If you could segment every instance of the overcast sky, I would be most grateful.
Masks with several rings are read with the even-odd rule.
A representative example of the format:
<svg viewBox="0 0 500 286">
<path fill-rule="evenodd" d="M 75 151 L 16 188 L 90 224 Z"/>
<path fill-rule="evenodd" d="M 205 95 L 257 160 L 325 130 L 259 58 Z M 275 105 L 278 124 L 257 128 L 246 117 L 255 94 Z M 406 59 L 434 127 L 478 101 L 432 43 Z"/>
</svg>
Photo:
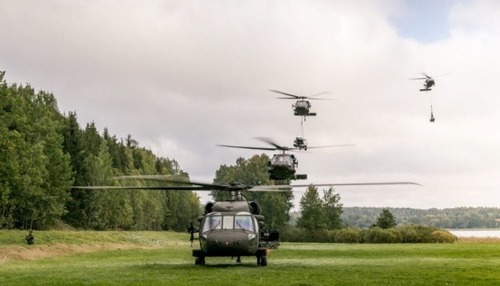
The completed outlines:
<svg viewBox="0 0 500 286">
<path fill-rule="evenodd" d="M 101 132 L 106 127 L 120 139 L 129 135 L 159 155 L 177 160 L 193 180 L 211 182 L 220 164 L 234 164 L 238 157 L 250 158 L 256 151 L 220 148 L 216 144 L 266 146 L 254 137 L 271 137 L 280 145 L 291 146 L 299 132 L 300 118 L 293 116 L 292 100 L 280 100 L 270 89 L 306 96 L 329 90 L 332 101 L 311 101 L 316 117 L 309 117 L 303 127 L 309 145 L 356 144 L 352 147 L 312 150 L 295 154 L 299 161 L 299 173 L 306 173 L 310 179 L 298 183 L 327 183 L 401 181 L 418 182 L 424 186 L 336 187 L 345 206 L 440 208 L 464 206 L 500 206 L 500 1 L 189 1 L 138 1 L 0 0 L 0 70 L 6 71 L 6 82 L 30 85 L 55 94 L 61 112 L 76 111 L 81 126 L 93 121 Z M 419 92 L 423 82 L 407 80 L 423 73 L 446 76 L 436 77 L 436 85 L 430 93 Z M 429 123 L 431 103 L 437 120 Z M 299 189 L 295 194 L 298 200 L 304 191 Z"/>
</svg>

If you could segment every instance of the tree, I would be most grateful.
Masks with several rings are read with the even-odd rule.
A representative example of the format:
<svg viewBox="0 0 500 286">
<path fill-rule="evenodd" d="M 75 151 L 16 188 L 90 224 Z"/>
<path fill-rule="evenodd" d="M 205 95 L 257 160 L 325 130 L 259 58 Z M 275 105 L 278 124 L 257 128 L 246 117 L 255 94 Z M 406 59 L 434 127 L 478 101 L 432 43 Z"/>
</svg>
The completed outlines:
<svg viewBox="0 0 500 286">
<path fill-rule="evenodd" d="M 393 215 L 388 208 L 384 208 L 381 213 L 376 222 L 373 226 L 379 227 L 383 229 L 386 229 L 391 228 L 396 226 L 396 223 Z"/>
<path fill-rule="evenodd" d="M 215 183 L 239 183 L 251 185 L 259 185 L 257 184 L 267 185 L 272 184 L 267 169 L 269 158 L 266 154 L 254 155 L 249 160 L 241 157 L 236 160 L 236 164 L 231 166 L 223 165 L 216 171 Z M 248 201 L 253 200 L 258 202 L 261 206 L 261 213 L 265 218 L 266 224 L 266 228 L 275 229 L 281 229 L 286 225 L 289 219 L 289 212 L 293 205 L 291 202 L 293 199 L 293 195 L 292 191 L 287 191 L 283 192 L 242 192 Z M 212 191 L 211 195 L 217 200 L 227 199 L 227 192 L 219 191 Z"/>
<path fill-rule="evenodd" d="M 326 221 L 327 220 L 323 202 L 320 198 L 317 188 L 312 185 L 310 185 L 301 199 L 300 202 L 301 217 L 298 219 L 297 224 L 298 227 L 305 229 L 309 231 L 321 230 L 325 229 L 327 224 Z"/>
<path fill-rule="evenodd" d="M 325 214 L 326 224 L 326 228 L 329 230 L 340 229 L 342 225 L 341 215 L 343 211 L 342 206 L 343 206 L 340 202 L 340 194 L 335 194 L 332 186 L 327 190 L 323 190 L 323 206 Z"/>
</svg>

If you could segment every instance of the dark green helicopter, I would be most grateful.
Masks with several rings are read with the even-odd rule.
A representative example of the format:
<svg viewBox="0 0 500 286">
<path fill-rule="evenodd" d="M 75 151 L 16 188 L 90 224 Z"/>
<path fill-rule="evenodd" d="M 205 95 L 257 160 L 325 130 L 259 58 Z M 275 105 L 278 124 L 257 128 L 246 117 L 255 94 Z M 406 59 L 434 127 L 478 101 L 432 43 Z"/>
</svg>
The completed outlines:
<svg viewBox="0 0 500 286">
<path fill-rule="evenodd" d="M 282 153 L 274 154 L 268 163 L 268 171 L 271 180 L 303 180 L 307 179 L 307 174 L 296 174 L 296 169 L 298 166 L 298 161 L 295 155 L 287 153 L 287 151 L 291 151 L 305 149 L 306 151 L 308 147 L 310 149 L 321 148 L 340 147 L 355 146 L 352 144 L 346 144 L 322 146 L 311 146 L 313 147 L 302 146 L 288 147 L 279 145 L 269 138 L 263 137 L 257 137 L 256 139 L 260 140 L 274 147 L 258 147 L 246 146 L 224 145 L 218 145 L 216 146 L 224 147 L 245 149 L 274 151 L 275 150 L 281 151 Z M 302 144 L 306 144 L 304 139 L 302 138 Z"/>
<path fill-rule="evenodd" d="M 316 116 L 316 112 L 310 112 L 311 105 L 309 101 L 305 99 L 314 100 L 331 100 L 333 99 L 323 98 L 317 98 L 316 96 L 329 93 L 330 92 L 322 92 L 308 97 L 306 96 L 299 96 L 292 94 L 283 92 L 276 90 L 269 90 L 272 92 L 278 93 L 283 95 L 286 97 L 276 97 L 279 99 L 288 99 L 297 100 L 295 104 L 291 105 L 294 111 L 294 115 L 297 116 L 302 116 L 304 120 L 305 120 L 307 116 Z"/>
<path fill-rule="evenodd" d="M 265 229 L 264 218 L 261 214 L 261 209 L 258 201 L 246 201 L 242 194 L 243 191 L 258 192 L 278 192 L 290 190 L 294 187 L 307 187 L 311 185 L 247 185 L 235 183 L 231 184 L 217 184 L 203 183 L 184 180 L 172 180 L 171 176 L 155 175 L 140 175 L 117 177 L 121 179 L 135 179 L 156 180 L 177 185 L 161 186 L 80 186 L 72 188 L 79 189 L 130 189 L 192 191 L 222 191 L 229 192 L 230 198 L 225 201 L 209 202 L 204 206 L 205 214 L 198 219 L 200 223 L 198 230 L 192 224 L 189 230 L 191 234 L 191 241 L 195 240 L 194 233 L 198 232 L 198 237 L 200 248 L 192 250 L 192 254 L 195 259 L 195 265 L 205 265 L 207 257 L 236 257 L 238 262 L 242 262 L 240 257 L 245 256 L 255 257 L 258 265 L 267 267 L 267 255 L 270 248 L 276 248 L 279 243 L 279 231 Z M 393 185 L 418 184 L 410 182 L 379 182 L 377 183 L 352 183 L 330 184 L 314 184 L 314 186 L 326 186 L 330 187 L 339 186 Z"/>
</svg>

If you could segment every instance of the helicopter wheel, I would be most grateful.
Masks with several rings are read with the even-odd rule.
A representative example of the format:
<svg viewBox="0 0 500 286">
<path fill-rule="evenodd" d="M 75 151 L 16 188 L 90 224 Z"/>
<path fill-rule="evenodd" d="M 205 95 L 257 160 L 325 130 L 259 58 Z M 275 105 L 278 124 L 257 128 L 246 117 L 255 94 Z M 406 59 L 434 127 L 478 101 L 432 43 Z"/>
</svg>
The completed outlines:
<svg viewBox="0 0 500 286">
<path fill-rule="evenodd" d="M 203 256 L 198 256 L 200 257 L 196 257 L 195 260 L 195 265 L 205 265 L 205 257 Z"/>
<path fill-rule="evenodd" d="M 267 267 L 267 256 L 262 256 L 260 259 L 260 265 L 265 267 L 266 265 Z"/>
</svg>

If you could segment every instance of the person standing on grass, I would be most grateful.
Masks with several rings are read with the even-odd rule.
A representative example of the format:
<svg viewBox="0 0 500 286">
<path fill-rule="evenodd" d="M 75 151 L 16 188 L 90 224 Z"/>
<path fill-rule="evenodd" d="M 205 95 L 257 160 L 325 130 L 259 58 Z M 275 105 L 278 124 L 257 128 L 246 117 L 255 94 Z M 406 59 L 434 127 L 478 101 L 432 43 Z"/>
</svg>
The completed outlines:
<svg viewBox="0 0 500 286">
<path fill-rule="evenodd" d="M 26 239 L 27 244 L 30 245 L 34 244 L 34 237 L 32 233 L 32 230 L 30 230 L 28 235 L 27 235 L 25 239 Z"/>
</svg>

